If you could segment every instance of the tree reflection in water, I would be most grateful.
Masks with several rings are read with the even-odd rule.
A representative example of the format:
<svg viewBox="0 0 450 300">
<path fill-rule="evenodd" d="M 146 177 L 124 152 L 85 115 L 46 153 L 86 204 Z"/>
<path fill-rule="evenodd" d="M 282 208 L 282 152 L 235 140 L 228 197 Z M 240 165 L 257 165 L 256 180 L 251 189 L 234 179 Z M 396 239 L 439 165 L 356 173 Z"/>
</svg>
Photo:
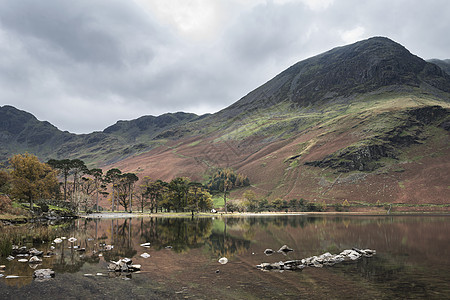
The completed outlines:
<svg viewBox="0 0 450 300">
<path fill-rule="evenodd" d="M 300 289 L 308 290 L 310 281 L 324 289 L 324 294 L 338 291 L 333 280 L 339 277 L 355 291 L 368 290 L 374 298 L 381 295 L 400 298 L 429 297 L 431 291 L 439 296 L 448 295 L 449 266 L 448 250 L 450 225 L 448 218 L 426 217 L 285 216 L 238 217 L 220 216 L 216 218 L 151 218 L 78 220 L 44 230 L 25 226 L 22 233 L 11 230 L 11 237 L 26 236 L 21 245 L 57 254 L 44 259 L 39 268 L 53 268 L 57 274 L 68 272 L 83 279 L 83 272 L 105 272 L 107 261 L 127 257 L 143 265 L 143 271 L 134 283 L 148 286 L 149 282 L 161 282 L 170 289 L 168 282 L 179 288 L 189 281 L 194 286 L 211 288 L 213 280 L 217 292 L 230 286 L 243 292 L 265 293 L 254 279 L 256 275 L 263 277 L 274 291 L 291 289 L 294 294 Z M 260 263 L 308 257 L 326 252 L 336 253 L 351 247 L 377 249 L 377 256 L 350 264 L 345 263 L 318 270 L 309 269 L 297 274 L 262 274 L 253 267 Z M 17 262 L 17 258 L 10 262 L 1 256 L 0 263 L 6 265 L 5 275 L 18 275 L 27 277 L 10 280 L 0 279 L 0 284 L 11 285 L 27 285 L 32 282 L 32 269 L 26 264 Z M 276 250 L 285 243 L 295 250 L 286 257 L 276 253 L 269 257 L 264 254 L 264 249 L 269 248 Z M 74 237 L 78 240 L 72 244 L 66 239 L 60 244 L 50 244 L 54 237 Z M 227 257 L 230 262 L 216 273 L 219 257 Z M 147 251 L 152 255 L 147 259 L 141 258 L 140 254 Z M 147 249 L 139 245 L 149 242 L 152 246 Z M 105 244 L 115 246 L 109 251 L 105 251 Z M 2 238 L 8 230 L 2 227 Z M 280 281 L 279 276 L 293 280 Z M 227 280 L 219 281 L 216 276 L 221 276 Z M 164 249 L 171 245 L 171 251 Z M 77 251 L 82 247 L 86 251 Z"/>
</svg>

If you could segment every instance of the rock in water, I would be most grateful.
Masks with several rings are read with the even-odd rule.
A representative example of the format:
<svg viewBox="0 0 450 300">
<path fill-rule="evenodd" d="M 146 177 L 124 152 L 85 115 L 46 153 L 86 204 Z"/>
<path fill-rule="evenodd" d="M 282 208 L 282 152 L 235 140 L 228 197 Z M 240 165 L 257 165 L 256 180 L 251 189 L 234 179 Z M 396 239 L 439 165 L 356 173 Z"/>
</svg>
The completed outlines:
<svg viewBox="0 0 450 300">
<path fill-rule="evenodd" d="M 276 252 L 283 253 L 287 253 L 293 251 L 293 249 L 292 249 L 286 245 L 284 245 Z"/>
<path fill-rule="evenodd" d="M 33 278 L 38 279 L 36 280 L 40 280 L 49 279 L 55 277 L 55 273 L 53 270 L 49 269 L 37 269 L 39 270 L 35 270 L 33 274 Z"/>
<path fill-rule="evenodd" d="M 43 255 L 43 251 L 40 251 L 35 248 L 30 248 L 32 249 L 29 249 L 28 253 L 33 256 L 41 256 Z"/>
<path fill-rule="evenodd" d="M 223 257 L 219 259 L 218 262 L 222 264 L 227 264 L 228 263 L 228 259 L 225 257 Z"/>
<path fill-rule="evenodd" d="M 266 249 L 264 252 L 264 254 L 268 255 L 272 255 L 274 252 L 274 250 L 270 249 Z"/>
<path fill-rule="evenodd" d="M 362 257 L 372 257 L 377 251 L 369 249 L 362 250 L 354 248 L 352 250 L 348 249 L 343 251 L 339 254 L 331 254 L 328 252 L 318 256 L 314 256 L 306 258 L 299 260 L 294 260 L 282 262 L 283 261 L 272 263 L 262 263 L 256 267 L 263 270 L 301 270 L 308 266 L 312 267 L 321 268 L 324 266 L 332 266 L 337 263 L 345 261 L 353 261 L 358 259 Z"/>
<path fill-rule="evenodd" d="M 29 260 L 29 263 L 38 263 L 42 262 L 42 259 L 41 259 L 36 256 L 32 256 Z"/>
</svg>

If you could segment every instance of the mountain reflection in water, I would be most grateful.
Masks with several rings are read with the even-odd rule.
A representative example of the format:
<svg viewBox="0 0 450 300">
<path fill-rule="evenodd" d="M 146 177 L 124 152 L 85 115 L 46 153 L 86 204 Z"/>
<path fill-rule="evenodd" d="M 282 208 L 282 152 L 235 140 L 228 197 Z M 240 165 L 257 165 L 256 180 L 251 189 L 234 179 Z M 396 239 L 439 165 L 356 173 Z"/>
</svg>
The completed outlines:
<svg viewBox="0 0 450 300">
<path fill-rule="evenodd" d="M 48 282 L 35 282 L 32 278 L 33 270 L 28 263 L 21 263 L 16 260 L 8 261 L 1 256 L 0 265 L 7 265 L 0 282 L 1 292 L 8 298 L 32 298 L 40 292 L 58 298 L 64 293 L 79 298 L 104 297 L 161 298 L 240 299 L 291 298 L 348 298 L 356 295 L 360 298 L 446 298 L 450 293 L 449 284 L 450 280 L 449 237 L 450 217 L 391 216 L 385 217 L 286 216 L 224 217 L 213 218 L 144 218 L 122 219 L 79 219 L 63 225 L 49 227 L 44 231 L 37 226 L 20 229 L 9 227 L 1 227 L 3 236 L 11 230 L 11 238 L 21 237 L 24 245 L 55 254 L 45 258 L 37 268 L 52 268 L 56 273 L 56 277 Z M 336 253 L 353 247 L 374 249 L 378 252 L 374 257 L 319 269 L 307 268 L 300 272 L 266 272 L 256 269 L 256 264 L 303 258 L 328 252 Z M 141 272 L 124 277 L 107 271 L 107 263 L 125 257 L 131 258 L 134 263 L 142 265 Z M 285 255 L 277 253 L 267 256 L 263 251 L 268 248 L 276 250 L 285 244 L 295 250 Z M 76 241 L 72 244 L 66 239 L 60 244 L 51 244 L 55 237 L 76 237 Z M 224 266 L 218 263 L 220 257 L 227 257 L 229 262 Z M 19 275 L 14 279 L 5 279 L 6 275 Z M 150 242 L 148 249 L 139 245 Z M 150 254 L 149 258 L 140 257 L 144 253 Z M 45 231 L 45 237 L 38 236 Z"/>
</svg>

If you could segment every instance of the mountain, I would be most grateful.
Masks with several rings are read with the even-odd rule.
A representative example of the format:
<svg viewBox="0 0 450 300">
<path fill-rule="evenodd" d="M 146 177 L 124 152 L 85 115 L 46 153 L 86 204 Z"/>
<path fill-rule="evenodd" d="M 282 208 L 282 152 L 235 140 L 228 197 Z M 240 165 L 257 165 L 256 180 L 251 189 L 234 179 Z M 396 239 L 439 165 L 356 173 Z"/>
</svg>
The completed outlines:
<svg viewBox="0 0 450 300">
<path fill-rule="evenodd" d="M 12 155 L 18 153 L 29 152 L 39 156 L 43 160 L 69 158 L 78 158 L 90 163 L 103 165 L 114 162 L 134 154 L 144 151 L 152 145 L 152 138 L 164 132 L 177 125 L 183 124 L 188 121 L 198 118 L 195 114 L 182 113 L 166 114 L 157 117 L 151 116 L 144 116 L 138 119 L 129 121 L 120 121 L 100 132 L 78 135 L 61 131 L 46 121 L 39 121 L 32 114 L 17 109 L 11 106 L 6 105 L 0 108 L 0 162 L 5 161 Z"/>
<path fill-rule="evenodd" d="M 450 75 L 450 59 L 441 60 L 437 59 L 430 59 L 432 60 L 428 60 L 428 62 L 432 63 L 438 66 L 444 71 L 448 74 Z"/>
<path fill-rule="evenodd" d="M 79 158 L 105 168 L 118 167 L 125 172 L 135 172 L 139 175 L 169 180 L 176 176 L 188 176 L 195 180 L 202 180 L 216 168 L 230 167 L 250 177 L 251 187 L 234 191 L 231 196 L 238 199 L 247 188 L 270 200 L 299 198 L 329 203 L 341 203 L 345 200 L 367 203 L 447 203 L 450 163 L 449 139 L 450 121 L 450 76 L 437 62 L 427 62 L 411 53 L 403 46 L 387 38 L 376 37 L 331 50 L 297 63 L 223 110 L 211 115 L 198 116 L 184 113 L 168 114 L 157 117 L 148 116 L 130 121 L 120 121 L 102 131 L 82 136 L 61 132 L 47 123 L 38 121 L 27 115 L 27 121 L 16 121 L 31 126 L 11 131 L 4 121 L 0 128 L 1 137 L 8 136 L 10 143 L 2 153 L 4 158 L 15 151 L 31 149 L 44 158 Z M 39 145 L 28 143 L 38 131 L 31 130 L 34 126 L 48 128 L 49 136 L 38 139 L 45 142 Z M 15 118 L 27 113 L 16 113 L 13 117 L 11 113 L 4 118 Z M 0 111 L 12 111 L 11 107 L 1 107 Z"/>
</svg>

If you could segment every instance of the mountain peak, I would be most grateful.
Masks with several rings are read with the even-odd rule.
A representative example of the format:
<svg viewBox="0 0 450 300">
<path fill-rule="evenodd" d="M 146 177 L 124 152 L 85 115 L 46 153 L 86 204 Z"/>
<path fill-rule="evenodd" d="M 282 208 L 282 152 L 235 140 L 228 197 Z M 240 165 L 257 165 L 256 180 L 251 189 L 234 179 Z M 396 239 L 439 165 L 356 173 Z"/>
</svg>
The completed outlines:
<svg viewBox="0 0 450 300">
<path fill-rule="evenodd" d="M 450 92 L 450 76 L 435 65 L 428 63 L 419 57 L 410 53 L 404 46 L 386 37 L 373 37 L 352 44 L 335 48 L 323 53 L 299 62 L 284 71 L 225 110 L 227 114 L 267 107 L 283 101 L 289 101 L 298 106 L 320 105 L 338 97 L 345 98 L 355 94 L 361 94 L 374 91 L 384 87 L 392 86 L 396 88 L 419 88 L 424 84 L 445 92 Z"/>
</svg>

